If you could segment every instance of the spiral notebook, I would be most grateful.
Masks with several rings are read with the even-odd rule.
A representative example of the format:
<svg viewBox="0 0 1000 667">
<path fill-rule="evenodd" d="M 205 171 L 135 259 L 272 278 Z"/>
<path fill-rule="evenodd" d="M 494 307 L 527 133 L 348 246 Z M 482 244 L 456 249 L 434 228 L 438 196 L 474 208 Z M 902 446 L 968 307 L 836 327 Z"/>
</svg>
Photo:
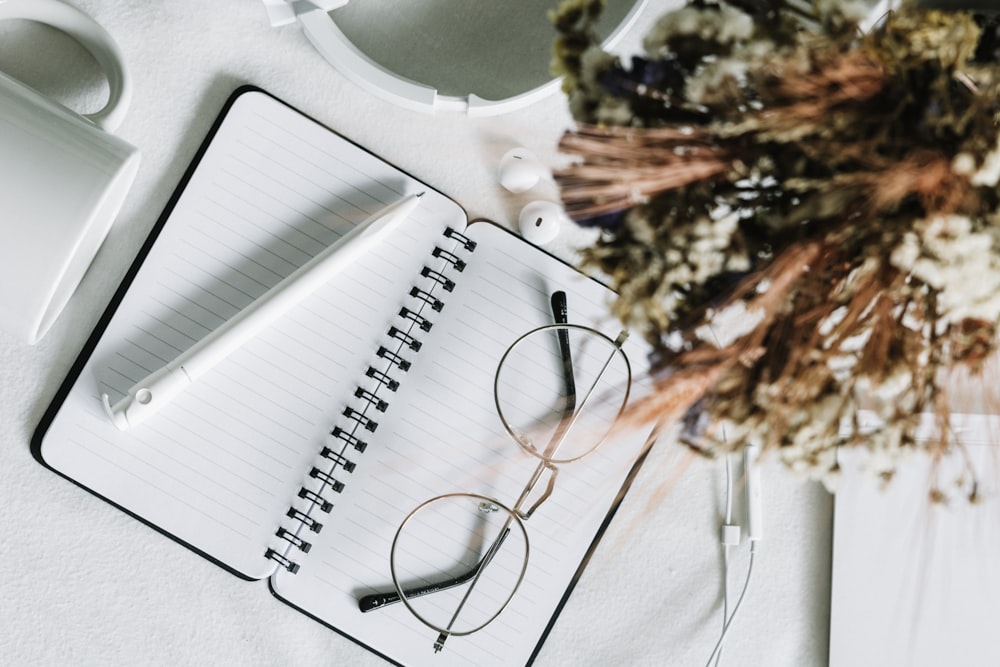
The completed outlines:
<svg viewBox="0 0 1000 667">
<path fill-rule="evenodd" d="M 245 579 L 266 579 L 276 597 L 400 665 L 530 664 L 621 498 L 646 442 L 640 432 L 621 438 L 562 470 L 552 498 L 527 524 L 532 552 L 524 580 L 510 604 L 495 621 L 473 635 L 450 638 L 444 652 L 433 653 L 435 635 L 400 604 L 362 615 L 358 596 L 393 588 L 388 554 L 397 525 L 422 500 L 451 491 L 483 493 L 510 500 L 535 466 L 502 429 L 492 395 L 496 362 L 515 338 L 532 328 L 551 323 L 550 292 L 566 291 L 570 321 L 595 326 L 613 336 L 608 289 L 491 222 L 468 223 L 460 205 L 261 90 L 245 87 L 233 94 L 39 427 L 31 443 L 34 456 L 49 468 Z M 101 393 L 120 398 L 136 382 L 178 355 L 361 220 L 405 195 L 424 191 L 419 208 L 391 238 L 220 364 L 149 421 L 121 433 L 102 411 Z"/>
</svg>

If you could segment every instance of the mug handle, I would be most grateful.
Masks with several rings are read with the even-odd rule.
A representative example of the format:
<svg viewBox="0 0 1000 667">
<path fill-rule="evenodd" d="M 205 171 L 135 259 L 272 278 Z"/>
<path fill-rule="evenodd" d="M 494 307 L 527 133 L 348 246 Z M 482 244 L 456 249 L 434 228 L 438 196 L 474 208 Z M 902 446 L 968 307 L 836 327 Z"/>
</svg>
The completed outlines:
<svg viewBox="0 0 1000 667">
<path fill-rule="evenodd" d="M 125 117 L 131 99 L 132 82 L 124 63 L 123 55 L 111 36 L 88 15 L 77 9 L 56 0 L 0 0 L 0 20 L 15 18 L 31 20 L 51 26 L 66 33 L 82 45 L 94 57 L 108 78 L 110 93 L 106 105 L 98 112 L 82 115 L 102 129 L 110 132 L 116 129 Z"/>
</svg>

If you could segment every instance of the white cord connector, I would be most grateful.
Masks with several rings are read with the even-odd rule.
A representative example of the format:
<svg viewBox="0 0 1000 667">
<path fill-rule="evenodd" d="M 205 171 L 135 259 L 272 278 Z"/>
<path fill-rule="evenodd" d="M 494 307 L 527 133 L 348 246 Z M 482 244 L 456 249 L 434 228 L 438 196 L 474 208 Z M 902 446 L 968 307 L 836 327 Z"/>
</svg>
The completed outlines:
<svg viewBox="0 0 1000 667">
<path fill-rule="evenodd" d="M 736 546 L 740 544 L 741 538 L 741 529 L 739 525 L 732 525 L 728 524 L 722 526 L 721 535 L 721 543 L 725 546 Z"/>
</svg>

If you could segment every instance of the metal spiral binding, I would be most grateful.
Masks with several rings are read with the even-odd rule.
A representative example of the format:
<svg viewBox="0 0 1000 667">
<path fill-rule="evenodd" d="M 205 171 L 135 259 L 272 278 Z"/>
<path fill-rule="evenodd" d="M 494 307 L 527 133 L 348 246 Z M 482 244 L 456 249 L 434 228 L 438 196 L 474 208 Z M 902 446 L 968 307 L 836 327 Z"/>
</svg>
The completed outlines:
<svg viewBox="0 0 1000 667">
<path fill-rule="evenodd" d="M 361 387 L 359 387 L 355 390 L 354 397 L 367 401 L 376 411 L 385 412 L 388 406 L 388 402 L 382 399 L 372 392 Z"/>
<path fill-rule="evenodd" d="M 352 472 L 355 470 L 356 464 L 352 461 L 346 458 L 342 452 L 338 452 L 328 447 L 324 447 L 320 453 L 321 457 L 331 460 L 335 465 L 339 465 L 341 467 L 347 472 Z"/>
<path fill-rule="evenodd" d="M 314 466 L 309 473 L 310 477 L 320 480 L 336 493 L 341 493 L 344 488 L 344 484 L 333 477 L 331 473 L 325 472 Z"/>
<path fill-rule="evenodd" d="M 400 341 L 411 350 L 415 352 L 420 350 L 422 344 L 421 341 L 411 334 L 392 325 L 388 332 L 388 336 Z"/>
<path fill-rule="evenodd" d="M 297 521 L 306 527 L 312 532 L 317 533 L 322 530 L 323 524 L 307 514 L 293 507 L 287 511 L 286 516 Z"/>
<path fill-rule="evenodd" d="M 347 418 L 356 422 L 358 426 L 370 432 L 374 432 L 378 428 L 378 423 L 372 419 L 363 412 L 347 406 L 342 413 Z"/>
<path fill-rule="evenodd" d="M 330 432 L 333 437 L 341 440 L 349 445 L 359 452 L 364 453 L 368 443 L 362 440 L 355 435 L 338 426 Z"/>
<path fill-rule="evenodd" d="M 449 226 L 444 232 L 444 236 L 459 241 L 467 252 L 473 252 L 476 247 L 476 243 Z"/>
<path fill-rule="evenodd" d="M 289 572 L 293 574 L 297 573 L 300 568 L 299 564 L 289 559 L 279 552 L 274 549 L 268 548 L 265 553 L 265 558 L 273 560 L 277 562 Z"/>
<path fill-rule="evenodd" d="M 395 352 L 390 350 L 383 346 L 379 346 L 376 355 L 380 358 L 387 360 L 394 366 L 403 372 L 407 372 L 411 366 L 411 362 Z"/>
<path fill-rule="evenodd" d="M 434 323 L 416 311 L 403 306 L 403 307 L 399 309 L 399 316 L 414 323 L 419 327 L 421 331 L 430 331 L 434 324 Z"/>
<path fill-rule="evenodd" d="M 309 553 L 312 544 L 304 540 L 290 531 L 283 527 L 279 527 L 276 533 L 278 537 L 287 541 L 304 553 Z"/>
<path fill-rule="evenodd" d="M 462 272 L 466 267 L 466 262 L 462 260 L 459 256 L 449 251 L 448 251 L 436 246 L 432 252 L 432 257 L 445 259 L 452 267 L 455 271 Z"/>
<path fill-rule="evenodd" d="M 421 269 L 421 276 L 428 278 L 441 286 L 441 288 L 448 292 L 454 291 L 455 282 L 447 277 L 444 273 L 432 269 L 426 266 Z"/>
<path fill-rule="evenodd" d="M 414 287 L 410 290 L 409 295 L 423 302 L 436 312 L 439 312 L 443 309 L 444 303 L 435 297 L 429 292 L 416 287 Z"/>
<path fill-rule="evenodd" d="M 366 372 L 366 377 L 376 380 L 380 385 L 384 385 L 388 390 L 395 392 L 400 384 L 385 372 L 370 366 Z"/>
<path fill-rule="evenodd" d="M 328 513 L 333 509 L 333 504 L 318 493 L 305 487 L 302 487 L 297 494 L 299 498 L 307 500 L 313 503 L 324 513 Z"/>
<path fill-rule="evenodd" d="M 462 272 L 468 264 L 456 253 L 474 251 L 477 243 L 448 226 L 443 235 L 457 243 L 452 250 L 437 246 L 430 255 L 441 262 L 440 268 L 424 266 L 419 274 L 426 284 L 413 286 L 408 294 L 415 302 L 398 311 L 399 322 L 387 329 L 386 336 L 391 342 L 378 346 L 375 356 L 379 361 L 367 367 L 365 374 L 369 386 L 360 385 L 354 390 L 355 405 L 345 406 L 340 415 L 347 421 L 334 426 L 329 435 L 331 439 L 319 453 L 318 463 L 309 470 L 308 478 L 319 483 L 318 491 L 303 485 L 296 494 L 309 505 L 305 510 L 290 507 L 285 515 L 297 524 L 293 527 L 279 527 L 274 535 L 290 544 L 284 552 L 273 548 L 266 549 L 265 557 L 275 561 L 292 574 L 301 567 L 286 554 L 291 547 L 307 554 L 312 545 L 299 534 L 303 528 L 317 534 L 324 527 L 312 514 L 313 509 L 329 514 L 334 505 L 325 494 L 343 492 L 346 485 L 336 472 L 353 473 L 357 464 L 346 456 L 348 451 L 364 453 L 368 445 L 364 433 L 374 433 L 378 426 L 377 415 L 385 413 L 391 405 L 382 391 L 395 392 L 401 385 L 395 374 L 410 371 L 411 361 L 403 352 L 417 353 L 421 348 L 420 334 L 430 331 L 433 324 L 427 313 L 441 311 L 445 303 L 437 296 L 436 291 L 452 292 L 457 284 L 445 273 L 449 271 Z"/>
</svg>

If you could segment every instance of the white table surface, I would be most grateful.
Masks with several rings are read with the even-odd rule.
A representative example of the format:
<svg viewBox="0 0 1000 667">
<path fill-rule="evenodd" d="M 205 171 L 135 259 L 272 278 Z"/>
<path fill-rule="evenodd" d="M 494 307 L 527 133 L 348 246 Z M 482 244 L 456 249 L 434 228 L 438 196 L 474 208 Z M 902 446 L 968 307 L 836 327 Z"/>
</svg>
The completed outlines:
<svg viewBox="0 0 1000 667">
<path fill-rule="evenodd" d="M 494 181 L 498 158 L 507 148 L 523 144 L 546 156 L 570 121 L 560 94 L 504 117 L 476 120 L 452 114 L 424 115 L 394 107 L 354 85 L 324 62 L 296 26 L 272 29 L 258 0 L 71 0 L 94 17 L 119 41 L 136 83 L 130 113 L 118 133 L 143 151 L 143 165 L 117 222 L 69 306 L 45 338 L 32 348 L 0 332 L 0 665 L 380 665 L 383 660 L 272 598 L 265 583 L 240 580 L 42 467 L 32 459 L 28 444 L 36 425 L 230 92 L 245 82 L 262 87 L 457 199 L 472 214 L 511 224 L 527 197 L 506 194 Z M 653 454 L 538 657 L 537 665 L 704 665 L 721 628 L 721 553 L 718 539 L 724 474 L 720 464 L 692 458 L 682 447 L 663 441 Z M 760 545 L 748 596 L 727 640 L 722 665 L 809 666 L 827 663 L 832 501 L 818 486 L 795 479 L 772 461 L 763 470 L 766 534 Z M 74 108 L 93 111 L 101 106 L 106 89 L 96 64 L 65 36 L 23 21 L 0 23 L 0 69 Z M 748 552 L 745 541 L 733 557 L 733 587 L 741 585 Z M 634 32 L 637 39 L 664 5 L 653 1 Z M 568 232 L 557 246 L 561 253 L 576 237 Z"/>
</svg>

